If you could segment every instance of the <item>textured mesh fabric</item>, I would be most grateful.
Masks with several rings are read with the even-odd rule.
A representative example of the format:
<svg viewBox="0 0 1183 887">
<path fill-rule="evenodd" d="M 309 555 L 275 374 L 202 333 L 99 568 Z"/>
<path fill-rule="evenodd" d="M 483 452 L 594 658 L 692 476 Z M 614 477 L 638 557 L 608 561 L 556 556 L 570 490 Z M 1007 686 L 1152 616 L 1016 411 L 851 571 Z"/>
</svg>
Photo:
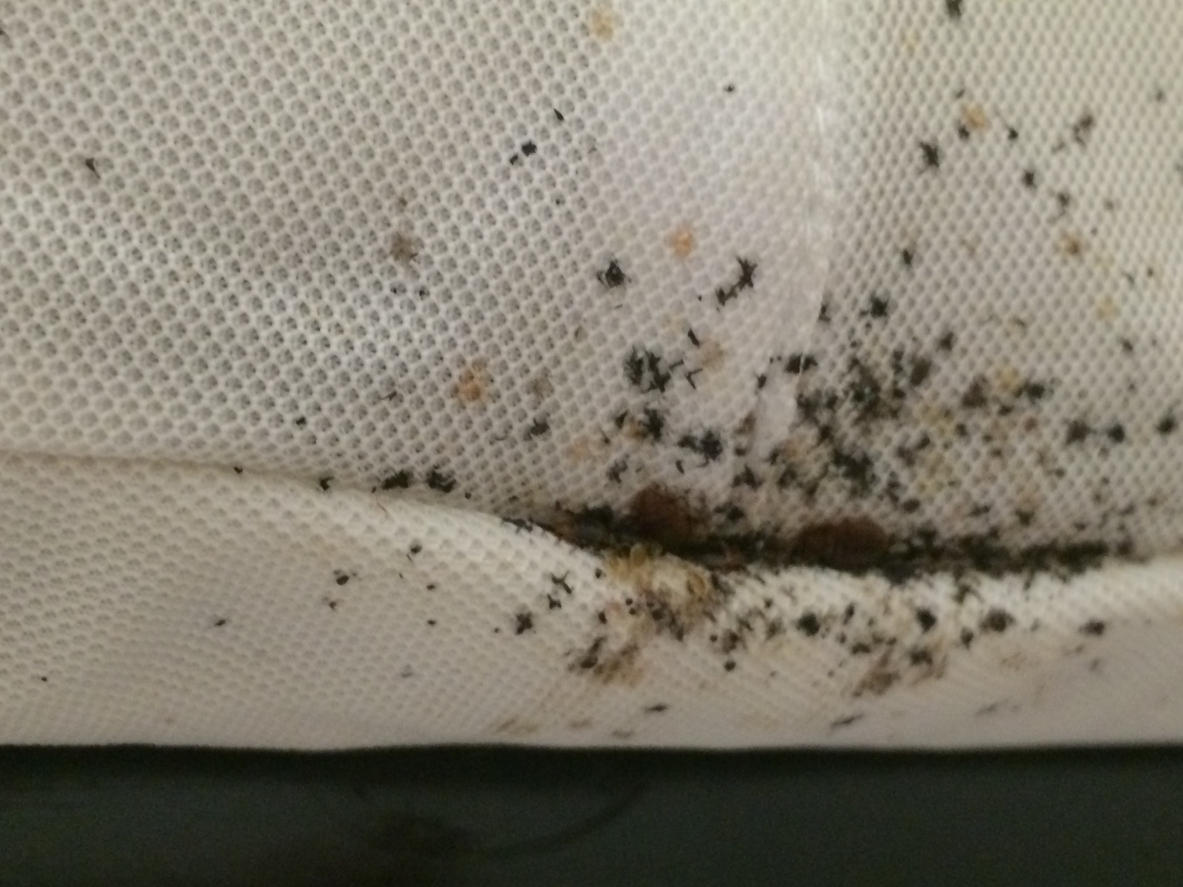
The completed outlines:
<svg viewBox="0 0 1183 887">
<path fill-rule="evenodd" d="M 112 4 L 0 2 L 0 742 L 178 742 L 301 748 L 436 742 L 688 745 L 967 745 L 1183 738 L 1183 709 L 1170 690 L 1180 673 L 1183 417 L 1183 13 L 1167 2 L 990 5 L 967 0 L 874 3 L 333 3 Z M 907 577 L 802 566 L 723 571 L 644 549 L 597 555 L 532 524 L 591 509 L 623 510 L 654 485 L 676 492 L 721 535 L 787 538 L 850 520 L 903 547 L 957 553 Z"/>
</svg>

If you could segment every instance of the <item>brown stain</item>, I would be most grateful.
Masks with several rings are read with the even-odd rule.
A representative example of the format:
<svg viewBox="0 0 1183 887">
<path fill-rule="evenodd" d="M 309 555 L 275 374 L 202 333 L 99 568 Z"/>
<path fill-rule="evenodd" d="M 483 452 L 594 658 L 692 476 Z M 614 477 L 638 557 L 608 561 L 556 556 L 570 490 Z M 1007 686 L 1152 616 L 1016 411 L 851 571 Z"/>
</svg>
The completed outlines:
<svg viewBox="0 0 1183 887">
<path fill-rule="evenodd" d="M 1066 232 L 1060 236 L 1057 245 L 1057 250 L 1068 257 L 1079 257 L 1085 251 L 1085 244 L 1081 235 L 1077 232 Z"/>
<path fill-rule="evenodd" d="M 723 348 L 716 339 L 708 339 L 703 341 L 697 352 L 700 365 L 704 370 L 717 370 L 725 363 L 726 354 Z"/>
<path fill-rule="evenodd" d="M 411 235 L 400 231 L 394 235 L 390 248 L 391 254 L 395 261 L 401 264 L 408 265 L 419 255 L 421 245 L 418 240 Z"/>
<path fill-rule="evenodd" d="M 539 402 L 554 394 L 554 387 L 546 370 L 528 381 L 527 388 L 531 393 Z"/>
<path fill-rule="evenodd" d="M 676 257 L 680 259 L 687 259 L 693 252 L 696 245 L 696 240 L 693 230 L 688 226 L 681 226 L 669 238 L 669 246 Z"/>
<path fill-rule="evenodd" d="M 969 132 L 982 132 L 989 126 L 989 119 L 984 108 L 980 104 L 974 103 L 967 103 L 962 108 L 961 118 L 964 125 Z"/>
<path fill-rule="evenodd" d="M 592 9 L 587 21 L 588 33 L 594 38 L 602 42 L 610 41 L 614 37 L 618 23 L 617 16 L 610 7 L 602 5 Z"/>
<path fill-rule="evenodd" d="M 900 675 L 892 660 L 891 651 L 887 650 L 880 655 L 855 686 L 853 694 L 856 698 L 868 694 L 879 696 L 887 692 L 899 679 Z"/>
<path fill-rule="evenodd" d="M 465 406 L 485 403 L 488 398 L 491 386 L 491 381 L 487 369 L 487 361 L 481 357 L 472 361 L 461 369 L 451 389 L 451 394 Z"/>
</svg>

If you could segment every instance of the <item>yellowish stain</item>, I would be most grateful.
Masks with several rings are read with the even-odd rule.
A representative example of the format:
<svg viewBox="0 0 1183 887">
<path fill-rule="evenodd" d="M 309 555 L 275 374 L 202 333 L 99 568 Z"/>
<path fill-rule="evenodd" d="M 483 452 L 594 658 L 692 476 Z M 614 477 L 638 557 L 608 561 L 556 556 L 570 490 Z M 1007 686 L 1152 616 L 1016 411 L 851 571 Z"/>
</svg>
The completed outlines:
<svg viewBox="0 0 1183 887">
<path fill-rule="evenodd" d="M 590 13 L 587 24 L 589 34 L 595 39 L 606 42 L 614 37 L 618 22 L 616 15 L 608 6 L 598 6 Z"/>
</svg>

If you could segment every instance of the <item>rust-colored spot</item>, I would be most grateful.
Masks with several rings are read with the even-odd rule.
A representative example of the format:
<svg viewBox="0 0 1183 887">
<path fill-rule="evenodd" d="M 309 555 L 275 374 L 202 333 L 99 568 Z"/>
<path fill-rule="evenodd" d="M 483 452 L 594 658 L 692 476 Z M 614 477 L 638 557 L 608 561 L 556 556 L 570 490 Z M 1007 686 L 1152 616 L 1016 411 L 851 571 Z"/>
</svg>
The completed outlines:
<svg viewBox="0 0 1183 887">
<path fill-rule="evenodd" d="M 605 42 L 611 40 L 614 36 L 618 22 L 615 14 L 608 6 L 599 6 L 592 10 L 587 23 L 589 34 L 594 38 Z"/>
<path fill-rule="evenodd" d="M 675 231 L 669 238 L 669 244 L 675 256 L 680 259 L 688 258 L 693 252 L 696 244 L 695 237 L 692 229 L 688 226 L 682 226 Z"/>
<path fill-rule="evenodd" d="M 872 567 L 887 553 L 891 540 L 885 530 L 873 520 L 863 517 L 854 517 L 809 525 L 798 532 L 792 543 L 792 554 L 803 562 L 840 570 L 857 572 Z"/>
<path fill-rule="evenodd" d="M 462 368 L 452 388 L 452 395 L 466 405 L 471 405 L 485 402 L 489 393 L 491 381 L 487 371 L 487 362 L 482 358 L 478 358 Z"/>
</svg>

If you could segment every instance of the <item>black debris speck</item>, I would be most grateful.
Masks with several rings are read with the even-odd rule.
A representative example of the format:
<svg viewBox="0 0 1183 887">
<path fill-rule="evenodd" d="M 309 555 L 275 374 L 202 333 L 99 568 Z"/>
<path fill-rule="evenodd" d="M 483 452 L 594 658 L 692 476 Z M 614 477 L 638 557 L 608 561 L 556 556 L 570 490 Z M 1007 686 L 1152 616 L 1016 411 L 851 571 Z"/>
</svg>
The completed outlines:
<svg viewBox="0 0 1183 887">
<path fill-rule="evenodd" d="M 519 635 L 534 629 L 533 615 L 530 611 L 525 610 L 515 614 L 515 634 Z"/>
<path fill-rule="evenodd" d="M 609 262 L 607 268 L 597 273 L 597 278 L 604 287 L 610 289 L 616 288 L 624 285 L 629 279 L 620 266 L 617 260 L 614 259 Z"/>
<path fill-rule="evenodd" d="M 728 659 L 724 664 L 724 669 L 729 672 L 733 671 L 736 667 L 735 661 Z"/>
<path fill-rule="evenodd" d="M 334 479 L 334 476 L 325 476 L 318 479 L 318 485 L 322 491 L 329 491 L 331 487 L 331 483 Z"/>
<path fill-rule="evenodd" d="M 1033 169 L 1028 169 L 1023 172 L 1022 181 L 1024 187 L 1033 190 L 1037 187 L 1037 172 Z"/>
<path fill-rule="evenodd" d="M 645 707 L 645 713 L 662 713 L 668 710 L 669 706 L 663 702 Z"/>
<path fill-rule="evenodd" d="M 916 617 L 917 621 L 920 626 L 923 633 L 927 632 L 935 626 L 937 619 L 930 609 L 924 608 L 916 610 Z"/>
<path fill-rule="evenodd" d="M 905 248 L 901 250 L 900 256 L 903 263 L 906 267 L 911 268 L 914 262 L 915 256 L 913 249 L 909 248 Z"/>
<path fill-rule="evenodd" d="M 306 426 L 307 422 L 306 417 L 300 415 L 295 421 L 295 425 L 298 427 L 302 427 Z"/>
<path fill-rule="evenodd" d="M 410 546 L 409 551 L 410 555 L 416 555 L 423 550 L 422 544 L 415 542 Z"/>
<path fill-rule="evenodd" d="M 97 178 L 101 178 L 97 168 L 97 162 L 95 157 L 88 157 L 84 159 L 84 164 L 89 171 Z M 5 32 L 0 31 L 0 35 Z"/>
<path fill-rule="evenodd" d="M 1119 423 L 1115 423 L 1105 430 L 1106 435 L 1113 443 L 1122 443 L 1127 439 L 1123 425 Z"/>
<path fill-rule="evenodd" d="M 968 628 L 962 628 L 960 635 L 960 641 L 964 647 L 969 648 L 973 641 L 975 636 L 974 632 Z"/>
<path fill-rule="evenodd" d="M 1005 610 L 998 608 L 991 608 L 982 619 L 980 628 L 984 631 L 999 633 L 1003 632 L 1015 621 L 1013 616 Z"/>
<path fill-rule="evenodd" d="M 761 374 L 757 376 L 757 390 L 762 390 L 765 386 L 767 382 L 767 374 Z"/>
<path fill-rule="evenodd" d="M 870 300 L 867 308 L 865 314 L 873 318 L 880 319 L 885 318 L 889 315 L 890 300 L 885 297 L 873 295 Z"/>
<path fill-rule="evenodd" d="M 939 169 L 940 165 L 942 152 L 937 143 L 933 142 L 920 142 L 919 144 L 922 151 L 925 167 L 929 169 Z"/>
<path fill-rule="evenodd" d="M 1066 434 L 1066 444 L 1073 444 L 1082 442 L 1088 438 L 1092 431 L 1088 423 L 1080 419 L 1070 421 Z"/>
<path fill-rule="evenodd" d="M 228 619 L 224 617 L 220 617 L 215 619 L 214 624 L 213 622 L 214 627 L 222 627 L 226 625 L 228 621 Z"/>
<path fill-rule="evenodd" d="M 350 578 L 348 574 L 342 573 L 338 573 L 336 577 L 336 582 L 339 586 L 343 586 L 348 583 Z"/>
<path fill-rule="evenodd" d="M 627 469 L 627 460 L 621 459 L 611 464 L 607 470 L 607 477 L 614 483 L 620 483 L 622 475 Z"/>
<path fill-rule="evenodd" d="M 527 438 L 533 438 L 547 434 L 550 430 L 549 422 L 547 417 L 543 416 L 534 419 L 527 433 Z"/>
<path fill-rule="evenodd" d="M 692 328 L 687 330 L 687 336 L 692 345 L 696 347 L 699 347 L 701 343 L 700 340 Z"/>
<path fill-rule="evenodd" d="M 233 469 L 235 473 L 240 475 L 242 474 L 244 470 L 242 467 L 238 466 L 233 466 Z"/>
<path fill-rule="evenodd" d="M 821 624 L 816 614 L 809 612 L 805 612 L 795 623 L 797 629 L 806 636 L 811 637 L 817 635 L 821 628 Z"/>
<path fill-rule="evenodd" d="M 556 108 L 553 111 L 555 117 L 558 122 L 564 122 L 565 118 L 563 114 Z"/>
<path fill-rule="evenodd" d="M 1007 137 L 1008 141 L 1016 141 L 1019 137 L 1019 133 L 1017 129 L 1012 126 L 1007 126 Z"/>
<path fill-rule="evenodd" d="M 531 156 L 537 152 L 537 145 L 532 141 L 527 141 L 521 145 L 521 153 L 525 156 Z"/>
<path fill-rule="evenodd" d="M 756 263 L 744 258 L 737 258 L 740 268 L 740 275 L 735 287 L 740 290 L 754 287 L 754 274 L 758 267 Z"/>
<path fill-rule="evenodd" d="M 947 16 L 952 20 L 957 21 L 961 19 L 963 10 L 963 0 L 945 0 L 945 7 Z"/>
<path fill-rule="evenodd" d="M 1168 413 L 1156 424 L 1156 430 L 1159 434 L 1166 435 L 1173 433 L 1178 428 L 1178 423 L 1176 418 L 1173 413 Z"/>
<path fill-rule="evenodd" d="M 949 352 L 953 349 L 955 342 L 955 334 L 951 331 L 946 331 L 938 341 L 937 346 L 941 351 Z"/>
<path fill-rule="evenodd" d="M 961 399 L 961 405 L 968 409 L 976 409 L 981 408 L 987 405 L 986 383 L 984 379 L 979 376 L 972 380 L 971 384 L 964 393 Z"/>
<path fill-rule="evenodd" d="M 1105 622 L 1098 620 L 1089 620 L 1080 629 L 1081 633 L 1093 636 L 1100 636 L 1105 632 L 1106 628 Z"/>
</svg>

